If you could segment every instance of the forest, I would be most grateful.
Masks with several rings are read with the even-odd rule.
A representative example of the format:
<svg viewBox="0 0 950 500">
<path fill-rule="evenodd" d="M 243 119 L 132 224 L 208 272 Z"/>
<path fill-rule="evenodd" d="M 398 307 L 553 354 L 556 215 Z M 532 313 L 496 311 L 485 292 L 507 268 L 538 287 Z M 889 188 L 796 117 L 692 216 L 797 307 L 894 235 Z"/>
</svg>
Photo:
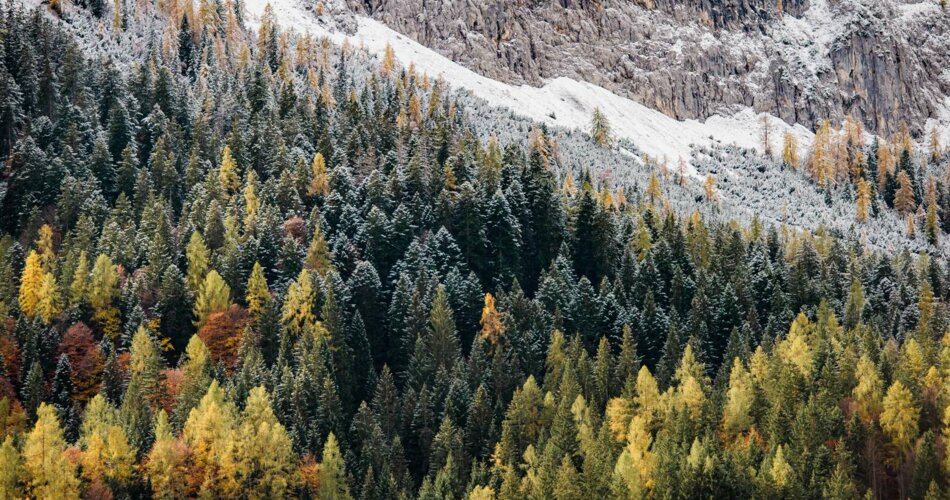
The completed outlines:
<svg viewBox="0 0 950 500">
<path fill-rule="evenodd" d="M 647 184 L 603 178 L 597 164 L 577 174 L 562 167 L 556 134 L 540 126 L 516 141 L 481 137 L 465 107 L 445 84 L 397 63 L 390 50 L 378 61 L 356 48 L 281 30 L 268 15 L 255 30 L 244 25 L 239 1 L 52 1 L 34 8 L 9 0 L 0 17 L 0 498 L 201 498 L 430 499 L 743 498 L 945 498 L 950 491 L 950 269 L 939 244 L 950 219 L 947 176 L 932 174 L 947 158 L 942 148 L 918 148 L 906 134 L 882 145 L 822 128 L 814 151 L 800 161 L 788 146 L 770 162 L 810 182 L 821 196 L 853 196 L 863 225 L 894 210 L 932 251 L 885 251 L 834 230 L 716 216 L 717 182 L 709 175 L 696 200 L 705 210 L 677 211 L 667 198 L 686 179 L 653 163 Z M 107 40 L 132 34 L 143 43 L 143 54 L 109 54 Z M 609 147 L 609 124 L 595 118 L 591 147 Z"/>
</svg>

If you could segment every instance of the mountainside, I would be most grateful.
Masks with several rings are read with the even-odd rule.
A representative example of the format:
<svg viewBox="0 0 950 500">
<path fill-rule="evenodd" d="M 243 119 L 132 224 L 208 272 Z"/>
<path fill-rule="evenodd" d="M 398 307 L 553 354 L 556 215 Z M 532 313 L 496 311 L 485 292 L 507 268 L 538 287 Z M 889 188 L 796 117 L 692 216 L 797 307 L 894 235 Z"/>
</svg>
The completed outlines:
<svg viewBox="0 0 950 500">
<path fill-rule="evenodd" d="M 852 118 L 811 128 L 742 105 L 697 119 L 677 119 L 577 74 L 522 83 L 473 71 L 373 18 L 393 6 L 286 0 L 13 0 L 0 8 L 0 498 L 73 499 L 535 500 L 738 498 L 761 499 L 942 499 L 950 492 L 950 149 L 933 121 L 881 137 Z M 674 7 L 672 1 L 622 6 L 675 20 L 687 38 L 692 23 L 748 41 L 771 30 L 764 3 L 719 1 Z M 839 21 L 817 5 L 789 1 L 783 9 L 812 31 Z M 595 12 L 606 4 L 564 2 L 553 10 Z M 917 91 L 927 83 L 887 82 Z"/>
<path fill-rule="evenodd" d="M 919 133 L 928 118 L 936 118 L 943 108 L 950 86 L 946 69 L 950 60 L 950 19 L 935 0 L 714 0 L 562 1 L 555 2 L 492 0 L 482 2 L 409 0 L 403 1 L 368 0 L 350 2 L 350 8 L 373 18 L 481 74 L 508 82 L 538 85 L 551 78 L 566 77 L 597 84 L 678 119 L 702 119 L 715 114 L 731 114 L 747 107 L 813 128 L 823 119 L 838 121 L 850 114 L 878 133 L 895 132 L 904 121 Z"/>
</svg>

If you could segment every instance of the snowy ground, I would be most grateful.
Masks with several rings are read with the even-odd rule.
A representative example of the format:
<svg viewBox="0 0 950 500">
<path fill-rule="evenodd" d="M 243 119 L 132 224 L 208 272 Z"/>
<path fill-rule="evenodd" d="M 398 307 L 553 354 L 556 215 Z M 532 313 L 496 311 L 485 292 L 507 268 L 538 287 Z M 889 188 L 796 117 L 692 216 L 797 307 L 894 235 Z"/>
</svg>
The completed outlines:
<svg viewBox="0 0 950 500">
<path fill-rule="evenodd" d="M 371 53 L 381 55 L 389 44 L 402 65 L 414 65 L 417 71 L 433 78 L 442 78 L 453 87 L 467 90 L 492 105 L 507 108 L 520 115 L 550 125 L 588 131 L 593 109 L 598 108 L 606 115 L 616 136 L 632 141 L 639 149 L 652 158 L 676 164 L 681 158 L 689 163 L 692 145 L 733 144 L 745 148 L 761 148 L 761 116 L 748 109 L 731 116 L 713 116 L 702 122 L 695 120 L 679 121 L 627 98 L 619 96 L 599 86 L 567 78 L 556 78 L 539 87 L 510 85 L 478 74 L 372 19 L 356 16 L 356 32 L 349 34 L 331 27 L 311 11 L 303 8 L 298 0 L 271 0 L 271 5 L 278 23 L 284 28 L 326 37 L 339 44 L 348 39 L 351 45 L 363 47 Z M 790 126 L 776 117 L 767 116 L 772 128 L 771 148 L 777 152 L 781 150 L 783 133 L 790 131 L 797 137 L 802 157 L 814 135 L 802 125 Z M 245 5 L 248 23 L 257 23 L 267 4 L 267 0 L 248 0 Z"/>
</svg>

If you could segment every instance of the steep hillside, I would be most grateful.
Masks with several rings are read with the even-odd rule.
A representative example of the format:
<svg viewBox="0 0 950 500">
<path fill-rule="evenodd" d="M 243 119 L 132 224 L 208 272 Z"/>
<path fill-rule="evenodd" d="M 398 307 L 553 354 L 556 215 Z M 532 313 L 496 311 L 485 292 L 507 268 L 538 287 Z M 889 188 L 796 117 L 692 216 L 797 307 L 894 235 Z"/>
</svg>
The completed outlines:
<svg viewBox="0 0 950 500">
<path fill-rule="evenodd" d="M 950 86 L 945 70 L 950 62 L 950 19 L 935 0 L 730 0 L 675 2 L 669 0 L 548 2 L 497 0 L 481 2 L 449 2 L 365 0 L 350 6 L 481 74 L 512 83 L 538 85 L 553 78 L 566 77 L 597 84 L 678 119 L 702 119 L 715 114 L 731 114 L 748 107 L 812 128 L 823 119 L 839 120 L 851 114 L 872 130 L 890 134 L 905 121 L 919 132 L 927 119 L 939 115 Z"/>
</svg>

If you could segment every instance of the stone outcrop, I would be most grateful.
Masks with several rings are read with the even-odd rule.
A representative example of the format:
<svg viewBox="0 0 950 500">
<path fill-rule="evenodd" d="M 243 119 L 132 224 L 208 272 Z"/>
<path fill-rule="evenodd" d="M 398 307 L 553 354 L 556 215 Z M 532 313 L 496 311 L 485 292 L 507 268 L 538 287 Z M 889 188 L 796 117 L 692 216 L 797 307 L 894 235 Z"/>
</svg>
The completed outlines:
<svg viewBox="0 0 950 500">
<path fill-rule="evenodd" d="M 950 89 L 950 82 L 943 72 L 950 62 L 950 15 L 941 11 L 935 0 L 593 0 L 350 0 L 349 8 L 373 18 L 481 74 L 512 83 L 540 84 L 546 79 L 562 76 L 593 82 L 680 119 L 706 117 L 716 113 L 729 113 L 745 107 L 770 112 L 789 122 L 814 126 L 825 118 L 840 120 L 849 113 L 882 134 L 896 130 L 902 121 L 919 128 L 936 113 Z"/>
</svg>

